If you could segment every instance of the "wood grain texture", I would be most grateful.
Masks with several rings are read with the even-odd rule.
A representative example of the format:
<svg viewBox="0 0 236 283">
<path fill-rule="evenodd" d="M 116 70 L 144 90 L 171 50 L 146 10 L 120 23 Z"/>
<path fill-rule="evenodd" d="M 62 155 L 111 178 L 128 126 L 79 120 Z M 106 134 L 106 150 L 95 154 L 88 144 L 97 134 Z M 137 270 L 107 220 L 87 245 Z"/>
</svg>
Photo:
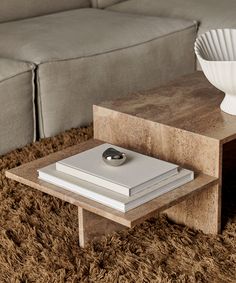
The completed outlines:
<svg viewBox="0 0 236 283">
<path fill-rule="evenodd" d="M 156 89 L 134 94 L 118 99 L 101 103 L 101 107 L 134 116 L 157 123 L 184 130 L 218 140 L 224 143 L 236 138 L 235 126 L 236 122 L 236 116 L 222 112 L 219 107 L 224 97 L 224 93 L 220 91 L 208 82 L 202 72 L 196 72 L 186 76 Z"/>
<path fill-rule="evenodd" d="M 10 170 L 5 173 L 7 177 L 43 192 L 59 198 L 93 213 L 118 223 L 127 227 L 132 227 L 135 225 L 165 209 L 185 200 L 195 194 L 197 194 L 202 190 L 218 183 L 218 179 L 214 177 L 203 174 L 198 174 L 194 181 L 188 183 L 176 189 L 146 203 L 126 213 L 123 213 L 94 201 L 71 192 L 59 187 L 38 179 L 37 169 L 41 168 L 59 160 L 70 156 L 81 151 L 91 148 L 102 143 L 101 141 L 95 140 L 88 140 L 90 141 L 66 149 L 62 152 L 58 152 Z"/>
<path fill-rule="evenodd" d="M 165 211 L 172 220 L 202 230 L 206 233 L 219 233 L 221 226 L 221 190 L 222 168 L 222 145 L 236 137 L 236 117 L 224 113 L 219 110 L 220 103 L 223 98 L 223 94 L 208 83 L 200 72 L 192 74 L 158 89 L 132 95 L 127 98 L 104 103 L 94 107 L 94 137 L 101 140 L 159 158 L 168 161 L 176 163 L 183 167 L 214 176 L 219 179 L 219 184 L 201 192 L 195 196 Z"/>
<path fill-rule="evenodd" d="M 145 154 L 178 164 L 188 169 L 205 173 L 206 174 L 218 177 L 221 169 L 219 161 L 221 144 L 218 140 L 201 135 L 148 120 L 135 116 L 97 106 L 94 109 L 94 135 L 97 139 L 137 151 L 141 153 Z"/>
<path fill-rule="evenodd" d="M 159 124 L 133 116 L 97 107 L 94 113 L 95 120 L 94 124 L 96 128 L 95 136 L 107 142 L 144 153 L 165 160 L 181 165 L 183 167 L 194 170 L 196 172 L 203 172 L 210 175 L 221 178 L 221 146 L 218 140 L 206 137 L 201 135 Z M 219 183 L 215 189 L 210 190 L 211 194 L 206 190 L 202 191 L 198 194 L 178 205 L 165 211 L 172 220 L 195 228 L 200 229 L 206 233 L 218 233 L 220 230 L 221 187 Z M 191 214 L 188 212 L 191 206 Z M 102 130 L 106 124 L 105 130 Z M 202 214 L 204 211 L 204 217 Z"/>
<path fill-rule="evenodd" d="M 201 192 L 197 195 L 173 207 L 172 207 L 165 211 L 170 219 L 177 223 L 186 225 L 190 227 L 195 228 L 202 230 L 205 234 L 215 234 L 220 233 L 221 229 L 221 192 L 220 187 L 217 183 L 217 185 L 207 188 Z"/>
<path fill-rule="evenodd" d="M 84 209 L 78 206 L 79 231 L 79 242 L 81 247 L 85 247 L 86 243 L 87 243 L 93 240 L 102 236 L 107 235 L 113 232 L 122 230 L 126 228 L 126 227 L 122 225 L 110 220 L 93 213 Z"/>
</svg>

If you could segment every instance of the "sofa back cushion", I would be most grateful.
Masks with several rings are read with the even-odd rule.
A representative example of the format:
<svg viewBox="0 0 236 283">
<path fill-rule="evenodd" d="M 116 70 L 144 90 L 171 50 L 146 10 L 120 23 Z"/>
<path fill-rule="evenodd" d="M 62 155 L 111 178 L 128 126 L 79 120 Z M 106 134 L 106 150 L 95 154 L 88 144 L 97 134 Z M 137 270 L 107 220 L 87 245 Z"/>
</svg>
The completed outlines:
<svg viewBox="0 0 236 283">
<path fill-rule="evenodd" d="M 0 22 L 4 22 L 11 21 L 43 15 L 67 10 L 88 7 L 90 6 L 90 0 L 0 0 Z"/>
<path fill-rule="evenodd" d="M 91 0 L 92 2 L 92 6 L 95 8 L 105 8 L 112 5 L 116 4 L 120 2 L 122 2 L 125 0 Z"/>
<path fill-rule="evenodd" d="M 201 34 L 211 29 L 226 28 L 236 28 L 236 19 L 235 15 L 236 7 L 236 0 L 168 0 L 128 0 L 110 7 L 108 7 L 108 10 L 117 11 L 115 12 L 138 14 L 150 16 L 168 17 L 173 18 L 177 18 L 194 21 L 200 23 L 198 34 Z"/>
</svg>

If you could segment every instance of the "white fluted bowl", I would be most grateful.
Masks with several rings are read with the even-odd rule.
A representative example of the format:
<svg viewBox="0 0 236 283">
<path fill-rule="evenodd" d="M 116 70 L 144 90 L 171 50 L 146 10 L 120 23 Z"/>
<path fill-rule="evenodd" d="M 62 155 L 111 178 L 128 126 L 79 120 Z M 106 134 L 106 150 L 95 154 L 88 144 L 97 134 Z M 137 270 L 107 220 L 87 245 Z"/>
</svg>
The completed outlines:
<svg viewBox="0 0 236 283">
<path fill-rule="evenodd" d="M 196 40 L 194 48 L 198 59 L 204 73 L 208 80 L 217 88 L 225 93 L 225 97 L 220 106 L 221 110 L 232 115 L 236 115 L 236 29 L 219 29 L 215 30 L 211 30 L 199 36 Z"/>
</svg>

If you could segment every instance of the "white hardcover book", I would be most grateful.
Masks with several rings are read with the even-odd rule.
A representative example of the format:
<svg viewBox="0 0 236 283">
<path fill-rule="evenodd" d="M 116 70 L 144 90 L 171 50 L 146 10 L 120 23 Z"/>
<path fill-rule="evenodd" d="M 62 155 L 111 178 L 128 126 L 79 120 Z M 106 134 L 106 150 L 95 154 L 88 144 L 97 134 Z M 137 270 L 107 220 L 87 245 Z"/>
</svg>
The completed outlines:
<svg viewBox="0 0 236 283">
<path fill-rule="evenodd" d="M 194 175 L 193 172 L 185 169 L 180 169 L 178 173 L 169 178 L 159 182 L 159 183 L 146 188 L 142 191 L 132 196 L 128 197 L 112 191 L 103 187 L 100 187 L 96 185 L 69 175 L 62 172 L 57 171 L 55 164 L 53 164 L 38 170 L 39 176 L 40 179 L 58 186 L 70 191 L 98 202 L 102 204 L 118 210 L 122 212 L 128 211 L 157 197 L 174 189 L 194 179 Z"/>
<path fill-rule="evenodd" d="M 118 193 L 128 196 L 131 196 L 141 191 L 147 187 L 155 184 L 178 173 L 178 166 L 168 162 L 154 158 L 116 146 L 106 143 L 86 151 L 62 160 L 57 162 L 56 163 L 56 169 L 59 171 L 106 188 Z M 105 163 L 102 158 L 102 154 L 108 147 L 113 147 L 119 151 L 124 152 L 127 156 L 127 161 L 120 166 L 116 167 L 110 166 Z"/>
</svg>

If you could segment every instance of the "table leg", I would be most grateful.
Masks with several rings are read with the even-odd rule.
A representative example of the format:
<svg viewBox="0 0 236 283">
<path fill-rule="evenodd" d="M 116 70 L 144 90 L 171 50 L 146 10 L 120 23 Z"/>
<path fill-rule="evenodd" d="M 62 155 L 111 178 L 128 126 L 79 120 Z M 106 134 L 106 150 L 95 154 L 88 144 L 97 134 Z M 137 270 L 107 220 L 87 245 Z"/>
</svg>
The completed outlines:
<svg viewBox="0 0 236 283">
<path fill-rule="evenodd" d="M 187 225 L 188 227 L 202 230 L 205 234 L 216 234 L 220 232 L 221 226 L 221 190 L 219 185 L 215 185 L 200 192 L 194 196 L 168 209 L 163 213 L 167 213 L 168 217 L 175 222 L 181 224 Z"/>
<path fill-rule="evenodd" d="M 122 225 L 110 220 L 98 215 L 88 211 L 78 206 L 79 231 L 79 242 L 81 247 L 85 247 L 86 243 L 94 239 L 111 233 L 112 232 L 121 230 L 126 228 L 126 227 Z"/>
</svg>

